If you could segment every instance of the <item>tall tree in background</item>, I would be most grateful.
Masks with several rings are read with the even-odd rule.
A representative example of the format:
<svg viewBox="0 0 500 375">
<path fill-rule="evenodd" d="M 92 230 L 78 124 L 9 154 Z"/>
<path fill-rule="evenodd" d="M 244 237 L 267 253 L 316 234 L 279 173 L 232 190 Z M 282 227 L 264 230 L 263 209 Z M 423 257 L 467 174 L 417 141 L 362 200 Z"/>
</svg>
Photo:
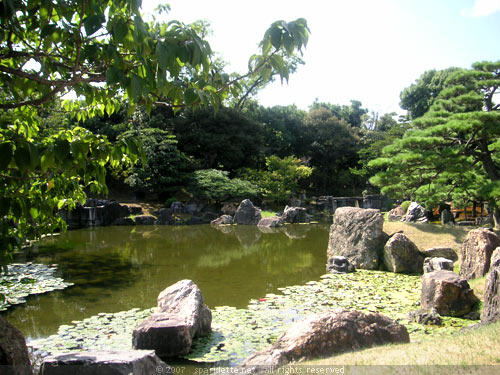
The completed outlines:
<svg viewBox="0 0 500 375">
<path fill-rule="evenodd" d="M 500 89 L 500 62 L 477 62 L 471 68 L 456 71 L 448 77 L 441 92 L 428 112 L 422 117 L 414 121 L 402 139 L 385 148 L 383 157 L 373 161 L 368 165 L 384 169 L 371 179 L 372 183 L 381 187 L 383 193 L 396 197 L 407 197 L 425 202 L 430 208 L 444 201 L 466 202 L 470 199 L 484 199 L 490 201 L 497 228 L 499 224 L 500 181 L 500 105 L 497 101 Z"/>
<path fill-rule="evenodd" d="M 408 116 L 409 120 L 413 120 L 424 115 L 429 109 L 444 87 L 445 82 L 449 75 L 458 70 L 458 68 L 449 68 L 441 71 L 431 70 L 425 72 L 411 85 L 403 90 L 400 95 L 400 107 L 408 111 Z"/>
<path fill-rule="evenodd" d="M 154 105 L 168 106 L 174 110 L 210 104 L 216 107 L 231 93 L 236 96 L 241 89 L 237 82 L 247 77 L 270 77 L 269 70 L 288 80 L 289 72 L 283 61 L 282 53 L 291 56 L 302 50 L 308 39 L 308 28 L 304 18 L 291 22 L 276 21 L 265 34 L 259 52 L 250 58 L 248 74 L 233 78 L 212 70 L 212 53 L 208 42 L 199 36 L 200 24 L 189 25 L 173 20 L 165 23 L 144 21 L 139 10 L 142 0 L 96 0 L 53 1 L 2 0 L 0 6 L 0 133 L 0 262 L 4 265 L 10 252 L 30 238 L 38 238 L 65 225 L 54 213 L 57 208 L 72 207 L 85 199 L 84 189 L 90 188 L 97 192 L 106 192 L 105 176 L 107 164 L 114 166 L 136 160 L 139 153 L 138 144 L 129 138 L 113 145 L 105 138 L 78 127 L 45 137 L 39 131 L 38 107 L 47 105 L 72 90 L 85 102 L 64 101 L 65 109 L 75 114 L 77 120 L 115 112 L 121 100 L 127 100 L 131 112 L 140 104 L 150 111 Z M 187 69 L 195 71 L 197 75 L 185 74 Z M 163 5 L 158 11 L 169 10 Z"/>
</svg>

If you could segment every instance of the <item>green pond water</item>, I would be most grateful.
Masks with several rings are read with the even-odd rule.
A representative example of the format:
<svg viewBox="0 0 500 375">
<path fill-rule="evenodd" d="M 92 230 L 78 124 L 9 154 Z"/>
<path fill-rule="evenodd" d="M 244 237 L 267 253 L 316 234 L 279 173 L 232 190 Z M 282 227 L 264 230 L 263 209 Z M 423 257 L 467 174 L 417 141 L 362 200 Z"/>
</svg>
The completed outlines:
<svg viewBox="0 0 500 375">
<path fill-rule="evenodd" d="M 58 264 L 58 276 L 75 285 L 64 290 L 27 298 L 27 303 L 10 309 L 3 315 L 24 333 L 28 340 L 45 337 L 56 333 L 59 326 L 87 318 L 102 312 L 111 313 L 136 308 L 145 309 L 156 305 L 156 298 L 163 289 L 182 279 L 191 279 L 199 286 L 209 307 L 224 306 L 247 307 L 250 300 L 277 292 L 277 288 L 304 283 L 311 280 L 316 280 L 325 273 L 326 253 L 328 238 L 328 225 L 291 225 L 265 233 L 255 226 L 231 226 L 214 228 L 208 225 L 194 226 L 159 226 L 109 227 L 71 231 L 56 237 L 42 241 L 35 252 L 28 257 L 29 261 L 47 264 Z"/>
</svg>

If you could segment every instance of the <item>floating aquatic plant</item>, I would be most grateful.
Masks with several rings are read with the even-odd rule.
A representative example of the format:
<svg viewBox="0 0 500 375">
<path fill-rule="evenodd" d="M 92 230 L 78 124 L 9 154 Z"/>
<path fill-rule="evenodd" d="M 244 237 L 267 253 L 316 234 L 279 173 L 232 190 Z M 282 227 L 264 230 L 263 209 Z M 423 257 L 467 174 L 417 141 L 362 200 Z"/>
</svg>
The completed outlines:
<svg viewBox="0 0 500 375">
<path fill-rule="evenodd" d="M 8 270 L 8 274 L 0 274 L 0 295 L 4 296 L 0 301 L 0 311 L 5 311 L 9 307 L 13 305 L 25 303 L 28 295 L 41 294 L 56 290 L 61 290 L 74 284 L 66 282 L 62 279 L 54 276 L 58 266 L 54 264 L 48 266 L 43 264 L 27 263 L 21 264 L 16 263 L 7 265 Z"/>
<path fill-rule="evenodd" d="M 238 309 L 226 306 L 213 308 L 212 332 L 211 336 L 195 339 L 191 351 L 185 358 L 193 361 L 204 362 L 224 362 L 230 365 L 238 365 L 249 355 L 264 348 L 271 343 L 294 322 L 308 315 L 339 308 L 356 310 L 367 313 L 374 312 L 383 314 L 405 325 L 413 341 L 422 339 L 425 335 L 453 333 L 472 322 L 458 318 L 443 318 L 443 326 L 425 326 L 408 321 L 407 314 L 411 311 L 419 308 L 421 284 L 420 277 L 386 272 L 360 270 L 350 274 L 330 274 L 322 276 L 320 280 L 301 285 L 279 288 L 279 293 L 267 295 L 257 300 L 251 300 L 247 309 Z M 65 326 L 61 326 L 57 334 L 44 339 L 32 341 L 29 345 L 38 350 L 49 353 L 63 352 L 75 350 L 93 350 L 108 349 L 123 350 L 131 348 L 133 329 L 144 319 L 152 313 L 152 309 L 142 310 L 134 309 L 113 314 L 102 314 Z"/>
</svg>

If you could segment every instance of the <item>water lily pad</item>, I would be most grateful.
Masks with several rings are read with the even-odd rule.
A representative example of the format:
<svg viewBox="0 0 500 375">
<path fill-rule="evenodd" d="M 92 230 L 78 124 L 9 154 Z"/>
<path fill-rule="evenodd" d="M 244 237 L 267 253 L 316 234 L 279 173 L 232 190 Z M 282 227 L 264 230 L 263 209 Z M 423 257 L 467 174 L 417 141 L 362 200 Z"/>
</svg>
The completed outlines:
<svg viewBox="0 0 500 375">
<path fill-rule="evenodd" d="M 0 311 L 4 311 L 12 305 L 21 304 L 26 302 L 25 298 L 31 295 L 41 294 L 66 288 L 74 284 L 66 282 L 62 279 L 54 276 L 57 269 L 54 265 L 47 266 L 47 265 L 28 262 L 29 263 L 18 263 L 7 265 L 8 274 L 0 274 L 0 294 L 6 297 L 0 300 Z"/>
</svg>

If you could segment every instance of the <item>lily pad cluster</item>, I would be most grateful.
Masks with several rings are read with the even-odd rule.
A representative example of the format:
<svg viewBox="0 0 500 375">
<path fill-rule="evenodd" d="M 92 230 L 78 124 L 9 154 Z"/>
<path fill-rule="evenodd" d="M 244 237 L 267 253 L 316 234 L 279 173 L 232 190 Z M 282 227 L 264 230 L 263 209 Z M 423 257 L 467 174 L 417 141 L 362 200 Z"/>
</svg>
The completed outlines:
<svg viewBox="0 0 500 375">
<path fill-rule="evenodd" d="M 80 321 L 72 321 L 70 325 L 63 325 L 59 327 L 57 334 L 48 337 L 43 339 L 33 340 L 27 345 L 43 355 L 69 352 L 74 351 L 120 350 L 131 349 L 132 341 L 132 332 L 137 325 L 152 314 L 154 308 L 143 310 L 135 308 L 130 310 L 113 313 L 102 313 Z"/>
<path fill-rule="evenodd" d="M 66 282 L 62 279 L 54 276 L 54 274 L 57 270 L 57 265 L 54 264 L 50 265 L 38 264 L 29 262 L 27 263 L 14 263 L 7 266 L 8 271 L 7 274 L 0 274 L 0 297 L 3 296 L 0 300 L 0 311 L 4 311 L 12 305 L 21 304 L 26 302 L 25 298 L 30 295 L 41 294 L 56 290 L 61 290 L 73 285 L 72 283 Z"/>
<path fill-rule="evenodd" d="M 361 311 L 366 313 L 375 312 L 383 314 L 407 326 L 412 341 L 420 340 L 427 335 L 452 333 L 472 323 L 468 320 L 456 318 L 444 318 L 443 326 L 426 326 L 409 322 L 408 313 L 419 308 L 421 284 L 420 277 L 375 271 L 360 270 L 350 274 L 330 274 L 322 276 L 320 280 L 301 285 L 278 288 L 280 293 L 270 294 L 257 300 L 251 300 L 247 309 L 241 309 L 225 306 L 213 308 L 212 335 L 196 339 L 189 354 L 185 358 L 194 361 L 211 363 L 216 362 L 231 365 L 238 365 L 249 355 L 269 345 L 294 322 L 306 316 L 328 310 L 343 308 Z M 133 328 L 151 314 L 153 309 L 141 310 L 135 309 L 114 314 L 100 314 L 68 326 L 61 326 L 57 334 L 41 340 L 32 341 L 29 346 L 47 353 L 76 350 L 131 349 Z"/>
</svg>

